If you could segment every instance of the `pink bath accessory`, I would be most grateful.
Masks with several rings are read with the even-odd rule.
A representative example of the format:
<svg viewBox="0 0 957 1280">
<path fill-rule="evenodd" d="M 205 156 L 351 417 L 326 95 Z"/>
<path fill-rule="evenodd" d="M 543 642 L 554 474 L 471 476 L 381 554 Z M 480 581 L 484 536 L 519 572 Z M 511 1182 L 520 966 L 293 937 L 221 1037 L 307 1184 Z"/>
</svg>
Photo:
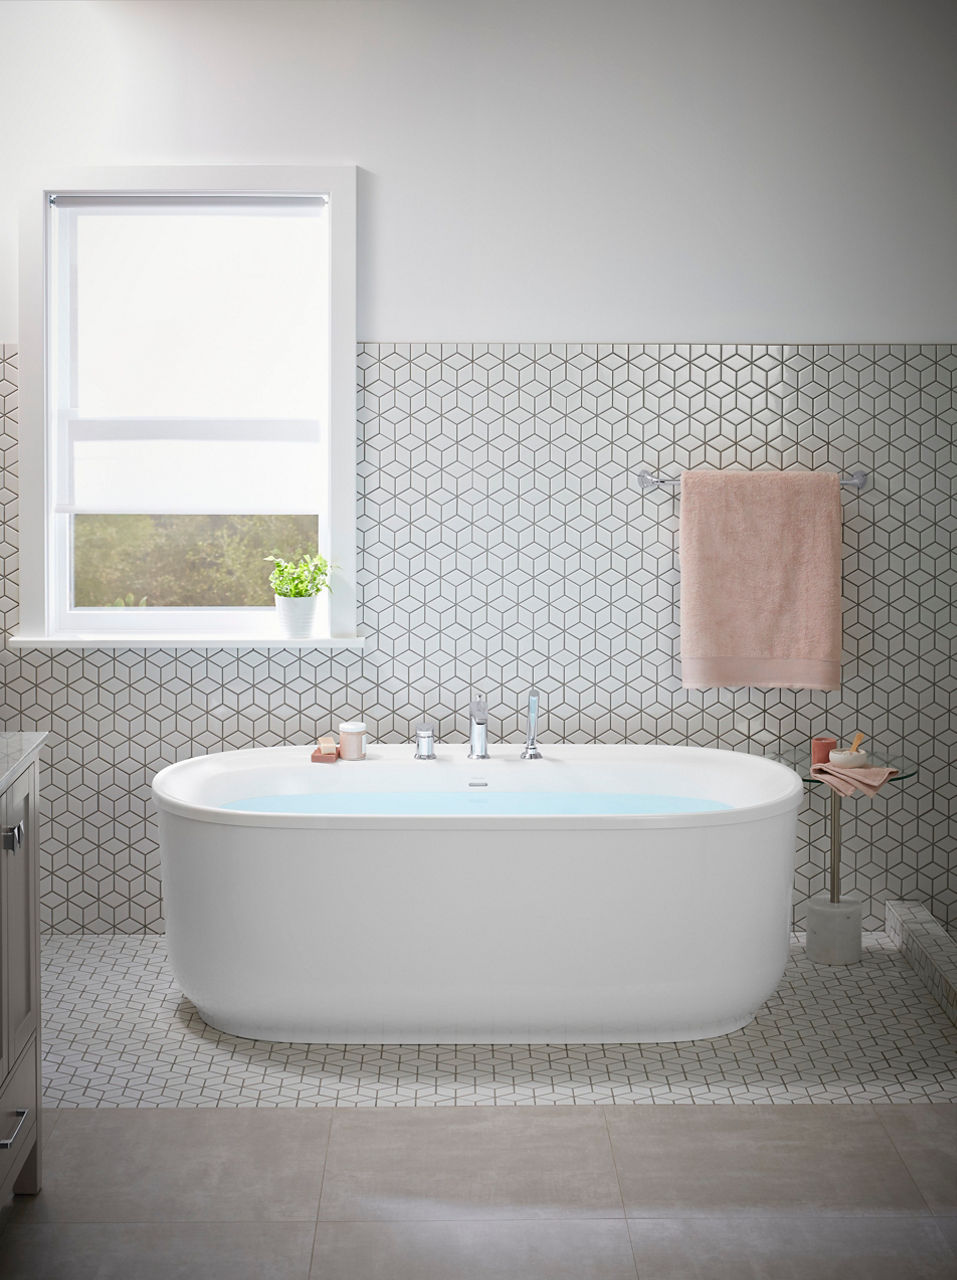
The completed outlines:
<svg viewBox="0 0 957 1280">
<path fill-rule="evenodd" d="M 837 739 L 829 736 L 822 736 L 811 739 L 811 765 L 828 763 L 831 750 L 838 748 Z"/>
<path fill-rule="evenodd" d="M 339 757 L 339 748 L 334 739 L 330 737 L 320 737 L 314 750 L 311 755 L 311 761 L 319 763 L 335 763 Z"/>
<path fill-rule="evenodd" d="M 873 796 L 891 778 L 897 776 L 899 771 L 895 768 L 875 766 L 865 767 L 843 767 L 828 763 L 812 765 L 811 772 L 812 776 L 829 786 L 843 797 L 849 797 L 858 789 L 867 796 Z"/>
<path fill-rule="evenodd" d="M 368 745 L 368 732 L 366 723 L 362 720 L 339 723 L 339 754 L 341 759 L 349 761 L 359 761 L 365 759 Z"/>
<path fill-rule="evenodd" d="M 682 474 L 680 539 L 682 684 L 686 688 L 733 687 L 836 689 L 840 686 L 841 634 L 841 502 L 837 473 L 728 469 L 716 471 L 687 471 Z"/>
</svg>

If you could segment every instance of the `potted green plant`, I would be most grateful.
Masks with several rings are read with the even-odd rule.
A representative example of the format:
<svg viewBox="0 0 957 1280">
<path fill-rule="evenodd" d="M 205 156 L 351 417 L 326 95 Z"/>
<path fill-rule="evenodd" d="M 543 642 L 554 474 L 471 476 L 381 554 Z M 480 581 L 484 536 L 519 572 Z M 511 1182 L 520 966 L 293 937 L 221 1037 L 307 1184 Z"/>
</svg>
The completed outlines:
<svg viewBox="0 0 957 1280">
<path fill-rule="evenodd" d="M 274 566 L 268 581 L 274 592 L 280 627 L 288 638 L 308 638 L 313 634 L 318 598 L 323 589 L 329 589 L 328 582 L 330 567 L 326 559 L 320 555 L 307 556 L 295 561 L 287 561 L 274 556 L 266 557 Z"/>
</svg>

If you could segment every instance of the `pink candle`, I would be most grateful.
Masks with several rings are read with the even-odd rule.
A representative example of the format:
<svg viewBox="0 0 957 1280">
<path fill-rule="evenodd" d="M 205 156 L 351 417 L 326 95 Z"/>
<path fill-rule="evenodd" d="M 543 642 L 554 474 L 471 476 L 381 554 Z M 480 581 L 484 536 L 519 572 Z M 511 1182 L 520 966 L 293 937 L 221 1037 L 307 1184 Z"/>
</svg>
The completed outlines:
<svg viewBox="0 0 957 1280">
<path fill-rule="evenodd" d="M 831 750 L 837 748 L 837 739 L 829 736 L 815 737 L 811 742 L 811 765 L 828 763 Z"/>
</svg>

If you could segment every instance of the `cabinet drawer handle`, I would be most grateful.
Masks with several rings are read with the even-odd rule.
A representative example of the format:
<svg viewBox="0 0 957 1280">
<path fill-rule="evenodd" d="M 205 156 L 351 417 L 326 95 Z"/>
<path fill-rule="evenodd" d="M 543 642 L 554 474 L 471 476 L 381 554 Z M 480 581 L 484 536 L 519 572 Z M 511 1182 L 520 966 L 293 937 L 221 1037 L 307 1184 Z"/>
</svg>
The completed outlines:
<svg viewBox="0 0 957 1280">
<path fill-rule="evenodd" d="M 7 829 L 4 833 L 4 848 L 11 850 L 15 853 L 21 848 L 24 837 L 24 825 L 21 820 L 13 827 Z"/>
<path fill-rule="evenodd" d="M 7 1149 L 13 1146 L 22 1127 L 29 1113 L 29 1108 L 23 1109 L 17 1108 L 15 1114 L 19 1119 L 15 1129 L 10 1137 L 6 1139 L 0 1140 L 0 1149 Z"/>
</svg>

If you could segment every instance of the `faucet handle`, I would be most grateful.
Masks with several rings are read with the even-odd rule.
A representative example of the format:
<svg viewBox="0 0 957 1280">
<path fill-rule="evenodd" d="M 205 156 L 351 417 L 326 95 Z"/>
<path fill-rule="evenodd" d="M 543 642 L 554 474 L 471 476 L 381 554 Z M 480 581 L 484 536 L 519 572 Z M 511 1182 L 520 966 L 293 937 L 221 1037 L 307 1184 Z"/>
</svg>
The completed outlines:
<svg viewBox="0 0 957 1280">
<path fill-rule="evenodd" d="M 415 732 L 416 746 L 415 759 L 430 760 L 436 758 L 434 749 L 435 741 L 434 725 L 424 722 L 416 726 Z"/>
<path fill-rule="evenodd" d="M 480 695 L 470 700 L 469 709 L 470 720 L 477 724 L 487 724 L 488 720 L 488 707 L 487 702 L 484 696 Z"/>
<path fill-rule="evenodd" d="M 522 760 L 533 759 L 541 759 L 542 755 L 537 746 L 537 726 L 539 710 L 539 694 L 535 688 L 529 691 L 528 706 L 528 727 L 525 747 L 521 754 Z"/>
</svg>

